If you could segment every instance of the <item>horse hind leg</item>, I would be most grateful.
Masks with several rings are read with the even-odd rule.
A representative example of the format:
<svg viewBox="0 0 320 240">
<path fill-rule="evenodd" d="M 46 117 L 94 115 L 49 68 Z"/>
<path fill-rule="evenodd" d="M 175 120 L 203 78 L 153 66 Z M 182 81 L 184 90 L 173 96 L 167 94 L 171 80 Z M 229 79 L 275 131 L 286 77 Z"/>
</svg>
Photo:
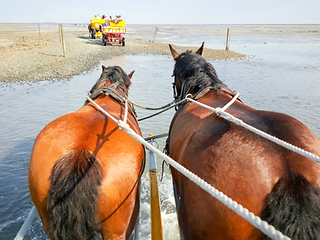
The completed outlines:
<svg viewBox="0 0 320 240">
<path fill-rule="evenodd" d="M 302 175 L 297 175 L 291 171 L 290 171 L 288 175 L 281 178 L 274 187 L 271 193 L 267 196 L 266 200 L 267 204 L 262 213 L 261 218 L 266 221 L 287 236 L 293 240 L 297 239 L 302 240 L 318 239 L 320 235 L 320 192 L 319 188 L 314 186 Z"/>
<path fill-rule="evenodd" d="M 53 168 L 51 173 L 50 180 L 51 184 L 48 193 L 48 199 L 47 208 L 52 217 L 50 228 L 50 234 L 53 239 L 62 239 L 66 240 L 81 239 L 94 239 L 100 235 L 100 226 L 96 218 L 98 205 L 97 201 L 98 193 L 98 188 L 101 183 L 101 167 L 100 162 L 92 152 L 87 150 L 80 151 L 71 151 L 62 156 L 56 163 Z"/>
</svg>

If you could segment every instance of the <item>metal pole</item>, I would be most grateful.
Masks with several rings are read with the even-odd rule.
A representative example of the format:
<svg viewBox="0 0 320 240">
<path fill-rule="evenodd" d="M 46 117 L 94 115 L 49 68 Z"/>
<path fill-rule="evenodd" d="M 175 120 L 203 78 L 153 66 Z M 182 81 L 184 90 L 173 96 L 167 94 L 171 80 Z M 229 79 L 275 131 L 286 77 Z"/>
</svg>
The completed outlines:
<svg viewBox="0 0 320 240">
<path fill-rule="evenodd" d="M 135 223 L 135 227 L 133 233 L 133 240 L 139 240 L 140 224 L 140 211 L 139 213 L 136 224 Z M 139 196 L 138 196 L 140 200 L 141 185 L 141 181 L 139 179 L 139 190 L 138 192 Z"/>
<path fill-rule="evenodd" d="M 149 135 L 146 139 L 145 137 L 145 141 L 148 141 L 153 140 L 159 138 L 160 138 L 168 136 L 168 133 L 164 133 L 162 134 L 157 135 L 153 136 L 152 134 L 151 138 Z"/>
<path fill-rule="evenodd" d="M 151 219 L 151 232 L 152 240 L 162 240 L 163 238 L 162 225 L 161 216 L 161 212 L 159 199 L 159 195 L 157 178 L 156 161 L 156 157 L 155 153 L 150 150 L 149 151 L 149 164 L 150 186 L 150 197 Z M 149 141 L 150 144 L 153 145 L 153 141 Z M 151 134 L 148 136 L 150 137 L 153 135 Z"/>
<path fill-rule="evenodd" d="M 27 232 L 32 223 L 35 218 L 37 214 L 38 213 L 36 208 L 35 207 L 34 205 L 30 212 L 28 216 L 18 233 L 14 239 L 15 240 L 22 240 Z"/>
</svg>

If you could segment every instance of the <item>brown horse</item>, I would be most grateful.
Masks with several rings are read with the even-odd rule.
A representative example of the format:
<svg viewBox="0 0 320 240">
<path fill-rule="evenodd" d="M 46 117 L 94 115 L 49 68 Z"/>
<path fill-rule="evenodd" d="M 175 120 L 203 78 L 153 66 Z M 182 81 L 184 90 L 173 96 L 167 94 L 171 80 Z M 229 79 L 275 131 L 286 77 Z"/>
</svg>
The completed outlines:
<svg viewBox="0 0 320 240">
<path fill-rule="evenodd" d="M 35 141 L 31 156 L 28 176 L 30 195 L 40 215 L 46 234 L 52 239 L 91 239 L 102 236 L 103 239 L 128 239 L 134 227 L 139 211 L 139 180 L 144 167 L 144 147 L 117 127 L 117 124 L 101 113 L 90 103 L 86 103 L 86 105 L 74 112 L 61 116 L 50 123 L 40 132 Z M 129 76 L 119 67 L 111 67 L 105 68 L 103 65 L 103 71 L 99 79 L 90 92 L 96 103 L 118 120 L 123 118 L 125 108 L 121 98 L 127 96 L 133 72 Z M 136 133 L 141 134 L 133 109 L 128 114 L 127 123 Z M 116 87 L 117 95 L 105 94 L 105 88 L 111 85 Z"/>
<path fill-rule="evenodd" d="M 170 157 L 243 206 L 272 225 L 284 234 L 294 239 L 319 239 L 320 233 L 320 164 L 275 144 L 237 125 L 220 118 L 214 113 L 194 103 L 185 103 L 180 105 L 172 121 L 167 145 Z M 238 239 L 266 239 L 265 235 L 249 223 L 178 172 L 172 168 L 173 183 L 175 188 L 178 216 L 181 234 L 184 239 Z M 180 54 L 170 46 L 171 53 L 175 61 L 174 74 L 175 95 L 176 99 L 182 99 L 189 93 L 198 101 L 215 108 L 221 108 L 231 100 L 235 94 L 225 85 L 220 81 L 213 66 L 202 57 L 203 44 L 195 54 L 189 51 Z M 309 129 L 296 119 L 286 115 L 274 112 L 255 110 L 237 99 L 226 111 L 244 122 L 272 135 L 315 154 L 320 156 L 320 140 Z"/>
</svg>

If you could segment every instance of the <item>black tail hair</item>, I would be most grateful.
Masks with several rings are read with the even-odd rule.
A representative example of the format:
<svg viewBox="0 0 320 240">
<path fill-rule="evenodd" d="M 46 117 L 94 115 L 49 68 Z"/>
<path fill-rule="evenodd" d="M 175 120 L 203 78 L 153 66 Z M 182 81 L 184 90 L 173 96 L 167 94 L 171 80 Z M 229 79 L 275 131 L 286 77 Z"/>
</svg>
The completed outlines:
<svg viewBox="0 0 320 240">
<path fill-rule="evenodd" d="M 56 240 L 93 239 L 99 232 L 99 222 L 96 220 L 98 189 L 101 179 L 101 165 L 93 152 L 86 150 L 79 151 L 71 151 L 62 156 L 53 167 L 50 178 L 51 184 L 48 193 L 48 199 L 47 206 L 52 218 L 50 231 L 52 239 Z"/>
<path fill-rule="evenodd" d="M 261 218 L 266 221 L 287 236 L 294 240 L 311 240 L 320 238 L 320 192 L 319 188 L 312 185 L 304 176 L 295 174 L 291 170 L 287 176 L 281 178 L 274 187 L 271 193 L 266 197 L 267 204 L 262 213 Z"/>
</svg>

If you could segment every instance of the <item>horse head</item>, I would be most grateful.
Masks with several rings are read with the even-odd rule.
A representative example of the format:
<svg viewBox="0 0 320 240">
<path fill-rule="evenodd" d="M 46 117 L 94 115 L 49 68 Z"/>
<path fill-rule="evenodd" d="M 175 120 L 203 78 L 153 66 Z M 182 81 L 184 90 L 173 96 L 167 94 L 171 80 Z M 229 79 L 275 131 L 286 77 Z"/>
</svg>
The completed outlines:
<svg viewBox="0 0 320 240">
<path fill-rule="evenodd" d="M 106 67 L 102 65 L 102 72 L 100 76 L 100 77 L 92 88 L 89 93 L 89 94 L 92 100 L 98 97 L 104 92 L 105 92 L 106 87 L 114 86 L 114 89 L 118 89 L 123 98 L 128 96 L 128 91 L 131 84 L 131 79 L 135 71 L 132 71 L 128 76 L 121 67 L 117 66 L 112 66 Z M 90 101 L 86 100 L 85 105 Z"/>
<path fill-rule="evenodd" d="M 174 81 L 174 91 L 175 99 L 181 100 L 189 93 L 196 94 L 200 91 L 210 86 L 214 88 L 225 86 L 219 79 L 215 70 L 214 67 L 203 58 L 202 55 L 204 47 L 204 41 L 200 48 L 193 54 L 191 50 L 180 54 L 169 44 L 170 51 L 175 61 L 174 72 L 173 71 Z"/>
<path fill-rule="evenodd" d="M 97 81 L 90 91 L 90 93 L 92 93 L 96 90 L 103 87 L 106 87 L 111 84 L 109 83 L 113 84 L 123 92 L 126 96 L 128 95 L 128 91 L 131 84 L 131 79 L 135 71 L 132 71 L 128 76 L 125 72 L 121 67 L 117 66 L 112 66 L 106 67 L 102 65 L 102 72 L 99 79 Z"/>
</svg>

